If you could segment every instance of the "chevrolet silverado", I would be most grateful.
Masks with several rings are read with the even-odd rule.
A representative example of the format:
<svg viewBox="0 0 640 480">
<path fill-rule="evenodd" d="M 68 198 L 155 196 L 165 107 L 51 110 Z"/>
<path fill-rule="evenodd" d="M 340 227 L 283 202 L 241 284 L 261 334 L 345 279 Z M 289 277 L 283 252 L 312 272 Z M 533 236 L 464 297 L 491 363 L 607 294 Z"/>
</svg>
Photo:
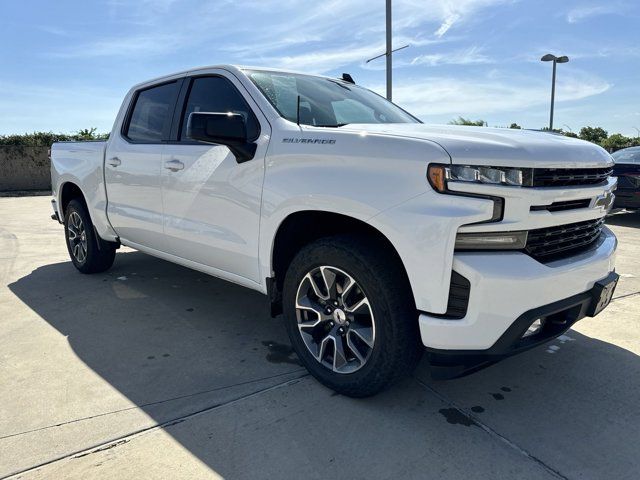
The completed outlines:
<svg viewBox="0 0 640 480">
<path fill-rule="evenodd" d="M 126 95 L 107 142 L 63 142 L 52 145 L 53 218 L 63 224 L 72 264 L 82 273 L 101 273 L 110 267 L 121 244 L 264 293 L 270 298 L 272 316 L 282 313 L 293 348 L 310 374 L 337 392 L 356 397 L 372 395 L 412 370 L 425 349 L 434 370 L 464 374 L 556 338 L 581 318 L 595 315 L 608 305 L 618 278 L 613 269 L 617 239 L 604 224 L 616 186 L 611 155 L 594 144 L 549 133 L 499 128 L 426 125 L 405 110 L 355 83 L 348 74 L 339 79 L 265 69 L 222 65 L 181 72 L 136 85 Z"/>
</svg>

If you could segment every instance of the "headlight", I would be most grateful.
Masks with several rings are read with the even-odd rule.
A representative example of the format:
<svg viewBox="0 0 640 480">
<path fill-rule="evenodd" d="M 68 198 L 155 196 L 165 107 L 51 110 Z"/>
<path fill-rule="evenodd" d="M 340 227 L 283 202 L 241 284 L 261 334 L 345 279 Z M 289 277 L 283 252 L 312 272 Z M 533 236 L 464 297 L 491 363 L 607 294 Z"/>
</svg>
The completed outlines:
<svg viewBox="0 0 640 480">
<path fill-rule="evenodd" d="M 431 164 L 428 169 L 428 178 L 430 183 L 435 190 L 442 193 L 447 191 L 447 182 L 459 182 L 502 185 L 513 186 L 523 186 L 523 169 L 503 167 L 468 166 L 460 165 L 453 165 Z"/>
</svg>

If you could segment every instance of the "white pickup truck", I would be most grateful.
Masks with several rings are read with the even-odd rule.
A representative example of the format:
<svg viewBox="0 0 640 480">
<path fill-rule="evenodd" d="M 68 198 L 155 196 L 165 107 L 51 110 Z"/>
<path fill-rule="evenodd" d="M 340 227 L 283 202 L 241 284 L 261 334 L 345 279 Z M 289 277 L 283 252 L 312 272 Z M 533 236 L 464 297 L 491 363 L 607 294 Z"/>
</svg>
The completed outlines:
<svg viewBox="0 0 640 480">
<path fill-rule="evenodd" d="M 603 223 L 613 200 L 612 158 L 599 146 L 563 136 L 522 130 L 427 125 L 375 93 L 354 84 L 350 76 L 337 79 L 267 69 L 215 66 L 182 72 L 137 85 L 126 95 L 107 142 L 57 143 L 52 146 L 53 218 L 63 223 L 72 264 L 82 273 L 103 272 L 112 265 L 117 247 L 124 245 L 270 295 L 273 316 L 283 313 L 290 340 L 302 363 L 318 380 L 338 392 L 356 397 L 374 394 L 408 372 L 426 349 L 435 370 L 458 376 L 557 337 L 583 317 L 595 315 L 609 303 L 618 278 L 613 269 L 617 239 Z"/>
</svg>

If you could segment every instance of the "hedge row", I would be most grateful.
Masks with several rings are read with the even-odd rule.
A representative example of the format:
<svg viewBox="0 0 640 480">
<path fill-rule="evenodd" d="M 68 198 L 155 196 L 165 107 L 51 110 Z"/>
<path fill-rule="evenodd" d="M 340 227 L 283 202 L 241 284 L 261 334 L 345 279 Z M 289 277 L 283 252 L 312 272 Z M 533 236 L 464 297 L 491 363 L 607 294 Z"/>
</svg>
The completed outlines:
<svg viewBox="0 0 640 480">
<path fill-rule="evenodd" d="M 81 130 L 72 134 L 67 134 L 48 132 L 38 132 L 28 133 L 20 135 L 16 134 L 12 135 L 0 135 L 0 146 L 44 146 L 49 147 L 52 143 L 60 141 L 95 140 L 104 140 L 108 138 L 109 134 L 103 134 L 97 133 L 95 128 Z"/>
</svg>

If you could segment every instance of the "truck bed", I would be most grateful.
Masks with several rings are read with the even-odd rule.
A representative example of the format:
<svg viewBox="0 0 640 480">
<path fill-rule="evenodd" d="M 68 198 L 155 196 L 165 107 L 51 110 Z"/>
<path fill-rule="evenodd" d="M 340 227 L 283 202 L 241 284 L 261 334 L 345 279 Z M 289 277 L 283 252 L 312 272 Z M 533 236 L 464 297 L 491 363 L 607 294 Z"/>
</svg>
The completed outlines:
<svg viewBox="0 0 640 480">
<path fill-rule="evenodd" d="M 106 146 L 106 141 L 77 141 L 73 142 L 57 142 L 53 144 L 51 150 L 52 172 L 52 177 L 53 185 L 57 185 L 56 179 L 53 175 L 61 175 L 72 172 L 76 176 L 81 175 L 88 170 L 94 170 L 98 166 L 102 167 L 104 161 L 104 157 Z"/>
<path fill-rule="evenodd" d="M 51 148 L 51 171 L 53 196 L 61 207 L 65 200 L 64 195 L 64 190 L 67 183 L 79 186 L 89 207 L 95 227 L 100 235 L 110 236 L 111 230 L 106 215 L 106 192 L 104 182 L 104 161 L 107 141 L 75 141 L 73 142 L 55 142 Z"/>
</svg>

